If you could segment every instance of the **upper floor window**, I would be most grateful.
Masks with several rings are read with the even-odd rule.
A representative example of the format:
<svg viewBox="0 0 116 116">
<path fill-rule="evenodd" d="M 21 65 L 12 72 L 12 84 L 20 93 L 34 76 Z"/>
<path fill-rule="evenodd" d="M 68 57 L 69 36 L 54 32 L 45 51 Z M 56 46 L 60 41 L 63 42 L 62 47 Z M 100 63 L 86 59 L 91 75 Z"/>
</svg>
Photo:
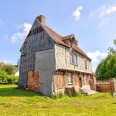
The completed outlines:
<svg viewBox="0 0 116 116">
<path fill-rule="evenodd" d="M 77 56 L 72 54 L 70 54 L 70 63 L 75 64 L 73 65 L 77 65 Z"/>
<path fill-rule="evenodd" d="M 87 61 L 85 59 L 85 69 L 87 69 Z"/>
<path fill-rule="evenodd" d="M 73 63 L 73 56 L 74 55 L 70 54 L 70 63 Z"/>
<path fill-rule="evenodd" d="M 74 64 L 77 65 L 77 59 L 76 55 L 73 55 Z"/>
<path fill-rule="evenodd" d="M 72 73 L 68 73 L 68 84 L 72 84 Z"/>
</svg>

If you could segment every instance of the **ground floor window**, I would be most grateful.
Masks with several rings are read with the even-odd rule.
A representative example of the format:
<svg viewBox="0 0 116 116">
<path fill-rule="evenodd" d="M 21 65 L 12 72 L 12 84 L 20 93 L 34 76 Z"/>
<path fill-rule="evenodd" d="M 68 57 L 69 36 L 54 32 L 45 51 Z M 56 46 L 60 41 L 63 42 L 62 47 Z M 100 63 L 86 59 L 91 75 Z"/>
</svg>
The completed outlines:
<svg viewBox="0 0 116 116">
<path fill-rule="evenodd" d="M 72 84 L 72 73 L 68 73 L 68 84 Z"/>
<path fill-rule="evenodd" d="M 84 75 L 84 83 L 88 82 L 87 81 L 87 75 Z"/>
</svg>

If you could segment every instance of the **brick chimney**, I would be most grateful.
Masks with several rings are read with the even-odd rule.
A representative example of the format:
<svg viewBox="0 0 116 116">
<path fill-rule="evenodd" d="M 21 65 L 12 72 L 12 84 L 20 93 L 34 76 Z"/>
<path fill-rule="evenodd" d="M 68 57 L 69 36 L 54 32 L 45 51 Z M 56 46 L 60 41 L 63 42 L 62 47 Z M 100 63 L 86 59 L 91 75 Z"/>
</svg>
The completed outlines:
<svg viewBox="0 0 116 116">
<path fill-rule="evenodd" d="M 45 17 L 43 15 L 39 15 L 41 16 L 36 17 L 44 26 L 45 24 Z"/>
</svg>

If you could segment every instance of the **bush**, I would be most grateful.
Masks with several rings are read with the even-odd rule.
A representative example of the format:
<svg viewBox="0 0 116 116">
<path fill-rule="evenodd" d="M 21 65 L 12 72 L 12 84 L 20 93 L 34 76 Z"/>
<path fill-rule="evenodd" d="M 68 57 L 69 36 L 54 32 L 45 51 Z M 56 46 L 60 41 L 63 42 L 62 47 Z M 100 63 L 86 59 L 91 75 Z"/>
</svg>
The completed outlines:
<svg viewBox="0 0 116 116">
<path fill-rule="evenodd" d="M 17 83 L 18 81 L 18 76 L 12 75 L 8 75 L 4 70 L 0 70 L 0 78 L 1 82 L 7 82 L 12 84 L 13 83 Z"/>
<path fill-rule="evenodd" d="M 82 94 L 78 91 L 76 91 L 76 96 L 82 96 Z"/>
<path fill-rule="evenodd" d="M 61 91 L 57 94 L 53 95 L 53 99 L 63 98 L 64 95 Z"/>
</svg>

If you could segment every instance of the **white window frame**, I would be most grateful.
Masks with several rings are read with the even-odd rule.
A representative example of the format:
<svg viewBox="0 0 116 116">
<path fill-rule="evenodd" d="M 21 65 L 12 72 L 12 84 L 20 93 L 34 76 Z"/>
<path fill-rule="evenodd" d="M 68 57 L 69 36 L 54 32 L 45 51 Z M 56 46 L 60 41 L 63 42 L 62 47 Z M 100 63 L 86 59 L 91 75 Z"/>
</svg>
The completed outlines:
<svg viewBox="0 0 116 116">
<path fill-rule="evenodd" d="M 84 75 L 84 83 L 87 83 L 87 75 Z"/>
<path fill-rule="evenodd" d="M 77 65 L 77 56 L 75 55 L 73 55 L 73 59 L 74 65 Z"/>
<path fill-rule="evenodd" d="M 73 54 L 70 54 L 70 63 L 73 63 Z"/>
<path fill-rule="evenodd" d="M 68 84 L 72 84 L 72 73 L 68 73 Z"/>
</svg>

